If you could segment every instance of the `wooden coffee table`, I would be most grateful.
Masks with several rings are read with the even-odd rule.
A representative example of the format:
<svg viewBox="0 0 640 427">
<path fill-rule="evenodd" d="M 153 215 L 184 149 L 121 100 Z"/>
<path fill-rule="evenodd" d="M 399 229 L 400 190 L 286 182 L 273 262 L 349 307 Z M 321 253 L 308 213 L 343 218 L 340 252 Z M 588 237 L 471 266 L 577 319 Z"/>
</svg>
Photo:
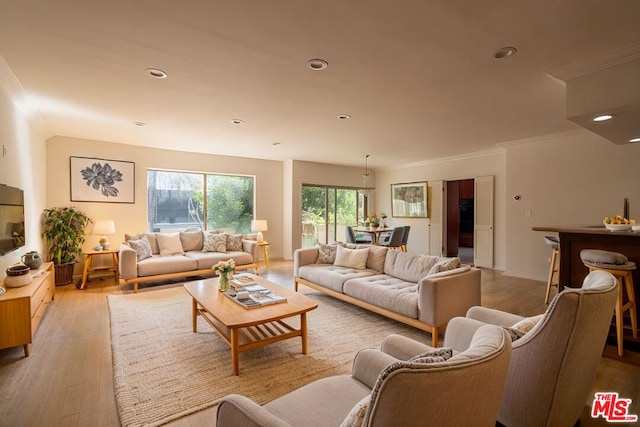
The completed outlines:
<svg viewBox="0 0 640 427">
<path fill-rule="evenodd" d="M 189 282 L 184 284 L 184 288 L 193 297 L 192 314 L 192 322 L 193 332 L 197 332 L 197 317 L 201 316 L 231 347 L 231 356 L 234 375 L 239 375 L 239 353 L 294 337 L 301 337 L 302 345 L 302 354 L 307 354 L 307 328 L 306 313 L 318 307 L 317 303 L 309 297 L 285 288 L 258 276 L 254 276 L 257 283 L 271 290 L 275 293 L 287 298 L 287 302 L 250 309 L 245 308 L 230 299 L 218 290 L 218 279 L 214 278 Z M 300 315 L 300 328 L 296 329 L 282 319 Z"/>
</svg>

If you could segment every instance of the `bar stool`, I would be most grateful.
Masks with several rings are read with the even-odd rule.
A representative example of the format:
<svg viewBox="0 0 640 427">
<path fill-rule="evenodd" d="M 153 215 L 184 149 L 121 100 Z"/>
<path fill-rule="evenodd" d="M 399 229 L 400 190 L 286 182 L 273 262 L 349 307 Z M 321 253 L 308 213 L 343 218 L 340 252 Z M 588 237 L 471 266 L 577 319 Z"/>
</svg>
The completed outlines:
<svg viewBox="0 0 640 427">
<path fill-rule="evenodd" d="M 616 325 L 616 331 L 619 357 L 623 355 L 623 316 L 626 311 L 629 311 L 633 338 L 638 338 L 638 329 L 636 305 L 633 284 L 632 273 L 636 268 L 635 262 L 629 262 L 625 255 L 619 253 L 592 249 L 586 249 L 581 251 L 580 256 L 584 265 L 588 267 L 590 271 L 599 270 L 603 270 L 608 272 L 615 276 L 618 281 L 618 294 L 615 311 Z M 625 290 L 626 292 L 626 303 L 625 300 Z"/>
<path fill-rule="evenodd" d="M 553 251 L 550 263 L 549 273 L 545 297 L 545 304 L 549 304 L 550 290 L 553 285 L 558 289 L 559 281 L 559 276 L 555 282 L 553 279 L 555 274 L 559 272 L 559 266 L 560 246 L 559 242 L 557 238 L 553 236 L 544 236 L 545 242 L 552 247 Z"/>
</svg>

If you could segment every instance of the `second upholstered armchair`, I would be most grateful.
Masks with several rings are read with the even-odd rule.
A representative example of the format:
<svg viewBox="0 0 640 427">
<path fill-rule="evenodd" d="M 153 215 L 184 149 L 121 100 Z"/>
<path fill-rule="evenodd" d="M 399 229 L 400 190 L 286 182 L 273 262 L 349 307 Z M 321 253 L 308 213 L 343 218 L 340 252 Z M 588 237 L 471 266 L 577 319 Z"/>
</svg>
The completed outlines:
<svg viewBox="0 0 640 427">
<path fill-rule="evenodd" d="M 580 288 L 567 288 L 554 297 L 544 314 L 531 319 L 483 307 L 472 307 L 465 318 L 452 319 L 444 337 L 464 349 L 477 328 L 492 324 L 510 327 L 515 325 L 536 324 L 513 344 L 512 356 L 508 379 L 497 420 L 505 426 L 571 426 L 575 424 L 584 409 L 601 357 L 612 318 L 617 296 L 617 283 L 615 277 L 605 271 L 596 271 L 588 274 Z"/>
<path fill-rule="evenodd" d="M 497 411 L 502 395 L 509 364 L 511 350 L 510 339 L 501 327 L 487 325 L 475 331 L 465 350 L 455 354 L 446 349 L 448 343 L 445 338 L 445 347 L 436 349 L 402 336 L 392 335 L 385 339 L 380 350 L 372 349 L 361 350 L 355 358 L 351 375 L 333 376 L 316 381 L 262 406 L 241 395 L 231 395 L 224 397 L 217 408 L 217 426 L 334 426 L 343 425 L 388 426 L 392 425 L 413 426 L 466 426 L 471 419 L 474 426 L 494 426 Z"/>
</svg>

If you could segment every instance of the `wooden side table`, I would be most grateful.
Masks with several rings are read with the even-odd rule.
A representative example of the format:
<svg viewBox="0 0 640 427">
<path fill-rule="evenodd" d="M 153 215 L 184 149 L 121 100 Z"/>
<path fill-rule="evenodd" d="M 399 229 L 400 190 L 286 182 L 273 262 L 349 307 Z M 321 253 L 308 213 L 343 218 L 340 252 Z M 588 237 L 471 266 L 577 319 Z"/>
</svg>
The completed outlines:
<svg viewBox="0 0 640 427">
<path fill-rule="evenodd" d="M 107 249 L 99 251 L 93 251 L 85 252 L 85 262 L 83 272 L 82 281 L 78 289 L 85 289 L 89 274 L 92 272 L 96 271 L 113 270 L 114 274 L 114 278 L 116 285 L 119 284 L 119 261 L 118 259 L 119 249 Z M 97 255 L 112 255 L 112 267 L 102 267 L 91 269 L 91 265 L 93 257 Z"/>
<path fill-rule="evenodd" d="M 257 243 L 259 247 L 261 247 L 263 252 L 263 256 L 266 268 L 269 269 L 269 242 L 265 241 Z M 258 261 L 259 260 L 256 260 L 256 265 Z"/>
</svg>

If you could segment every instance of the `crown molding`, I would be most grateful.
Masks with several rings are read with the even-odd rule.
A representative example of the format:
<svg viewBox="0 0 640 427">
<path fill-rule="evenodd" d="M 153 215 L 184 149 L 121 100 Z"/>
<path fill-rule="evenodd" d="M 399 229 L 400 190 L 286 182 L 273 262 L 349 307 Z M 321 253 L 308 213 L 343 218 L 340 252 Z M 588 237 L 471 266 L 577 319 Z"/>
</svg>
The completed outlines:
<svg viewBox="0 0 640 427">
<path fill-rule="evenodd" d="M 547 74 L 563 83 L 569 80 L 589 74 L 598 71 L 625 63 L 640 59 L 640 42 L 635 42 L 628 45 L 582 60 L 553 69 Z"/>
<path fill-rule="evenodd" d="M 577 136 L 581 136 L 585 134 L 591 133 L 588 129 L 579 128 L 568 131 L 542 135 L 533 137 L 510 141 L 505 142 L 496 144 L 497 146 L 506 148 L 510 146 L 529 144 L 538 143 L 543 143 L 555 141 L 561 138 L 567 138 Z"/>
<path fill-rule="evenodd" d="M 490 156 L 498 155 L 506 153 L 506 149 L 502 148 L 496 148 L 494 149 L 472 152 L 460 155 L 431 159 L 419 162 L 378 168 L 375 170 L 393 170 L 406 169 L 431 165 L 464 160 L 473 159 Z"/>
</svg>

